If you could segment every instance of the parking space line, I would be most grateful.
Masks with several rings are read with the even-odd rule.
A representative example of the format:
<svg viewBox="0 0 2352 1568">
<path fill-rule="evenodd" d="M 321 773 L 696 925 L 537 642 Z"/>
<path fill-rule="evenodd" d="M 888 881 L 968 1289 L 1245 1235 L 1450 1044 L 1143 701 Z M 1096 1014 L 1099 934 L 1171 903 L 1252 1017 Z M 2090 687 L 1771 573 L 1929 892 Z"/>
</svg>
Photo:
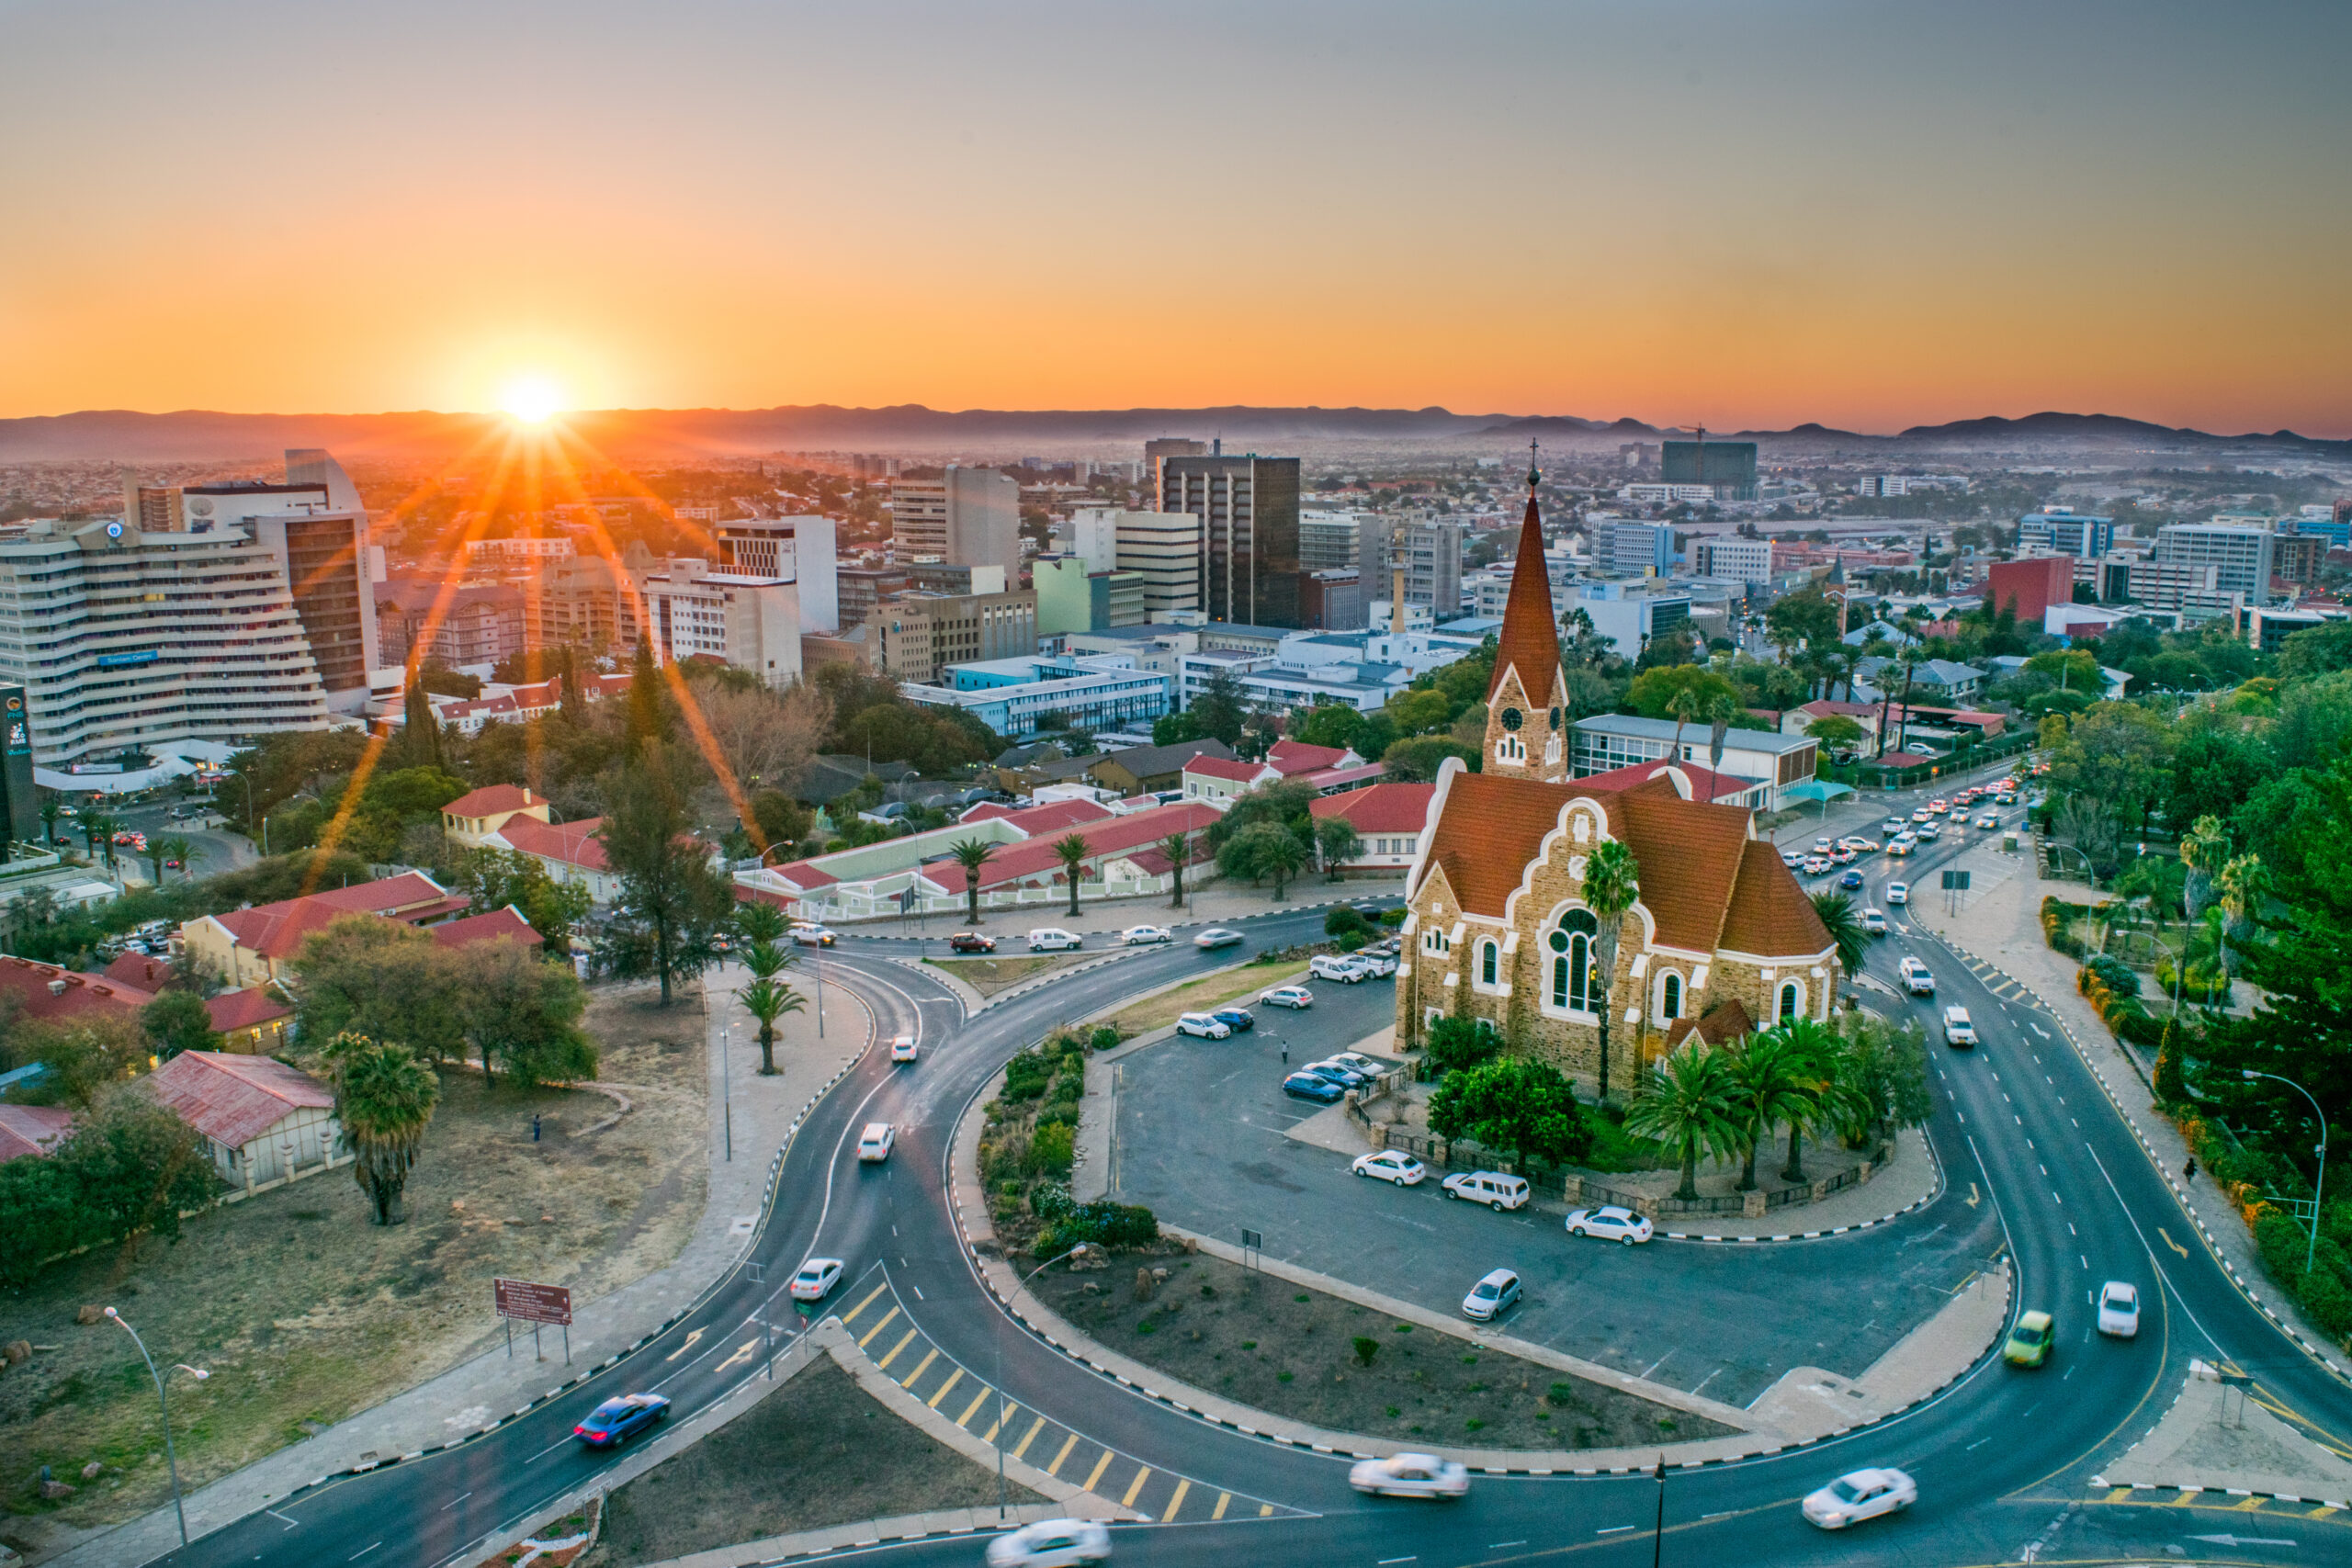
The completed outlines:
<svg viewBox="0 0 2352 1568">
<path fill-rule="evenodd" d="M 844 1328 L 856 1318 L 876 1297 L 889 1288 L 887 1278 L 853 1307 L 842 1319 Z"/>
<path fill-rule="evenodd" d="M 1150 1467 L 1140 1465 L 1122 1500 L 1122 1506 L 1132 1507 L 1138 1494 L 1152 1473 Z"/>
<path fill-rule="evenodd" d="M 899 1308 L 894 1303 L 889 1312 L 861 1337 L 857 1342 L 859 1348 L 863 1349 L 873 1339 L 879 1335 L 888 1325 L 899 1314 Z"/>
<path fill-rule="evenodd" d="M 916 1337 L 917 1330 L 910 1325 L 887 1354 L 877 1364 L 877 1371 L 887 1371 L 889 1366 L 910 1343 Z"/>
<path fill-rule="evenodd" d="M 959 1367 L 954 1369 L 940 1387 L 927 1401 L 927 1407 L 936 1410 L 942 1400 L 961 1382 L 964 1375 L 963 1369 Z"/>
<path fill-rule="evenodd" d="M 1043 1429 L 1046 1424 L 1045 1418 L 1040 1416 L 1035 1418 L 1035 1423 L 1012 1452 L 1012 1457 L 1017 1460 L 1025 1459 L 1025 1455 L 1035 1438 Z"/>
<path fill-rule="evenodd" d="M 901 1388 L 910 1388 L 918 1382 L 936 1359 L 939 1353 L 934 1346 L 928 1351 L 910 1374 L 901 1382 Z"/>
<path fill-rule="evenodd" d="M 1057 1477 L 1058 1470 L 1079 1440 L 1078 1435 L 1074 1431 L 1067 1434 L 1064 1441 L 1050 1465 L 1046 1468 L 1046 1474 Z"/>
<path fill-rule="evenodd" d="M 978 1411 L 992 1391 L 988 1386 L 983 1385 L 956 1422 L 958 1427 L 965 1427 Z"/>
<path fill-rule="evenodd" d="M 1191 1483 L 1189 1478 L 1180 1478 L 1179 1482 L 1162 1517 L 1162 1523 L 1173 1522 L 1189 1491 Z"/>
<path fill-rule="evenodd" d="M 1217 1498 L 1211 1516 L 1212 1522 L 1222 1520 L 1225 1516 L 1231 1495 L 1229 1492 L 1221 1492 Z"/>
<path fill-rule="evenodd" d="M 1092 1491 L 1114 1457 L 1114 1451 L 1106 1447 L 1085 1482 L 1081 1485 L 1081 1490 Z"/>
</svg>

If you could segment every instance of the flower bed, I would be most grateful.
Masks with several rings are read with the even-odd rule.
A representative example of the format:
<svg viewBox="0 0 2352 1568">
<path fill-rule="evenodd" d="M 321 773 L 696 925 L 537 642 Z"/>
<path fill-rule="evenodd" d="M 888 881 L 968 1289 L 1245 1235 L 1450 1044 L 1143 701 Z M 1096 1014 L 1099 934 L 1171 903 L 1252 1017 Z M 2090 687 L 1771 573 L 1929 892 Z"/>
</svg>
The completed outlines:
<svg viewBox="0 0 2352 1568">
<path fill-rule="evenodd" d="M 1158 1222 L 1148 1208 L 1109 1202 L 1076 1203 L 1066 1186 L 1074 1165 L 1076 1127 L 1090 1043 L 1067 1031 L 1011 1059 L 1001 1095 L 983 1108 L 988 1122 L 978 1149 L 978 1172 L 1000 1242 L 1005 1250 L 1051 1258 L 1081 1242 L 1114 1248 L 1148 1247 L 1159 1244 Z M 1108 1028 L 1096 1031 L 1096 1046 L 1117 1043 Z"/>
</svg>

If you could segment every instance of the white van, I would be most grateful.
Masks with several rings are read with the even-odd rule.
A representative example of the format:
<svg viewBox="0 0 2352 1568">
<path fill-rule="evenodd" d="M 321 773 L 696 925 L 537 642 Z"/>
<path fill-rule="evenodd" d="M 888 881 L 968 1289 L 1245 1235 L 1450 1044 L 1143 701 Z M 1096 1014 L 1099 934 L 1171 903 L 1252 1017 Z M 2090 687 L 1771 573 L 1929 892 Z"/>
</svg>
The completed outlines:
<svg viewBox="0 0 2352 1568">
<path fill-rule="evenodd" d="M 1371 977 L 1370 967 L 1349 955 L 1317 954 L 1310 960 L 1310 973 L 1314 977 L 1343 984 L 1355 984 Z"/>
<path fill-rule="evenodd" d="M 1519 1209 L 1529 1201 L 1532 1190 L 1524 1179 L 1514 1175 L 1481 1170 L 1447 1176 L 1441 1185 L 1447 1197 L 1486 1204 L 1498 1212 Z"/>
<path fill-rule="evenodd" d="M 1081 949 L 1083 941 L 1081 935 L 1058 928 L 1037 928 L 1027 932 L 1026 942 L 1030 952 L 1069 951 Z"/>
</svg>

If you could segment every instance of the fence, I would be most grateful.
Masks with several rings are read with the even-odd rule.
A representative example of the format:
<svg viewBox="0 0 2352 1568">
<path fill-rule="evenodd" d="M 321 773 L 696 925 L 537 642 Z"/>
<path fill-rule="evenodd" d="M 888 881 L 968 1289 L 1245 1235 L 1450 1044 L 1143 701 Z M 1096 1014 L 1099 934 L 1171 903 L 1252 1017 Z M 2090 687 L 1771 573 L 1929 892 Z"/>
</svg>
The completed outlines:
<svg viewBox="0 0 2352 1568">
<path fill-rule="evenodd" d="M 2036 732 L 2020 728 L 1986 742 L 1962 742 L 1945 756 L 1908 764 L 1891 763 L 1883 760 L 1841 765 L 1833 763 L 1822 765 L 1817 771 L 1819 778 L 1861 788 L 1880 788 L 1891 791 L 1912 787 L 1946 774 L 1962 773 L 1979 765 L 2031 750 L 2037 743 Z"/>
</svg>

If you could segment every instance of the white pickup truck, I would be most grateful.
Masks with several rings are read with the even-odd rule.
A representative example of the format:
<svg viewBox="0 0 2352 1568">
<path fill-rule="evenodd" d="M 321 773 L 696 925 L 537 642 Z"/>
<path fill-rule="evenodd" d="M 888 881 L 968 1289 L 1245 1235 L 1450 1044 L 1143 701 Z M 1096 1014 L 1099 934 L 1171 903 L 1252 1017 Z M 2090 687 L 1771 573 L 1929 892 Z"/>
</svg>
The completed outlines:
<svg viewBox="0 0 2352 1568">
<path fill-rule="evenodd" d="M 1907 992 L 1915 996 L 1932 996 L 1936 989 L 1936 983 L 1932 973 L 1921 959 L 1906 955 L 1898 965 L 1899 976 Z"/>
<path fill-rule="evenodd" d="M 1944 1037 L 1949 1046 L 1973 1048 L 1978 1043 L 1978 1037 L 1967 1009 L 1961 1006 L 1951 1006 L 1944 1009 L 1942 1016 Z"/>
</svg>

